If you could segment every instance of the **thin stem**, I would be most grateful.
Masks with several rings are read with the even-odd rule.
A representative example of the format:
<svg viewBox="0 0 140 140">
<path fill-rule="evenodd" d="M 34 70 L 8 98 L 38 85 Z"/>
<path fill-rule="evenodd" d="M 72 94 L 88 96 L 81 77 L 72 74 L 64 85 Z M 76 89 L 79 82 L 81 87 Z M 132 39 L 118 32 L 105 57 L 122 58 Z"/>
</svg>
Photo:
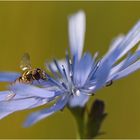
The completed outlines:
<svg viewBox="0 0 140 140">
<path fill-rule="evenodd" d="M 80 107 L 76 107 L 71 109 L 70 107 L 69 109 L 73 115 L 75 119 L 77 127 L 77 139 L 84 139 L 85 137 L 85 108 L 87 107 L 82 108 Z"/>
</svg>

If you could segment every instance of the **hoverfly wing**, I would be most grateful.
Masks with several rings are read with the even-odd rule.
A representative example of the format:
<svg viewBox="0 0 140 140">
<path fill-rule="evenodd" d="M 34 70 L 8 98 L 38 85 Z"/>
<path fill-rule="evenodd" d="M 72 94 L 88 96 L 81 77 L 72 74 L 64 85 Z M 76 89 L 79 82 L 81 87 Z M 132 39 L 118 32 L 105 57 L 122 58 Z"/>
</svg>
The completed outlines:
<svg viewBox="0 0 140 140">
<path fill-rule="evenodd" d="M 24 54 L 21 59 L 20 64 L 21 71 L 22 69 L 23 71 L 31 69 L 30 57 L 28 53 L 24 53 Z"/>
</svg>

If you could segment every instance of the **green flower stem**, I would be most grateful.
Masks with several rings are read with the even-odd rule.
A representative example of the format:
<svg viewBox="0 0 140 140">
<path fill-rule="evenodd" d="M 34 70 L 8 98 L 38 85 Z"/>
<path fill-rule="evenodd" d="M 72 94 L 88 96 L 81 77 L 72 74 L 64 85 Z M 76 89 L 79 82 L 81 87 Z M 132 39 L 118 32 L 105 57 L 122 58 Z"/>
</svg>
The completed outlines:
<svg viewBox="0 0 140 140">
<path fill-rule="evenodd" d="M 77 130 L 78 128 L 77 134 L 77 138 L 80 139 L 84 139 L 85 137 L 84 138 L 85 131 L 84 133 L 85 128 L 84 130 L 85 126 L 83 121 L 84 120 L 79 117 L 75 117 L 75 119 L 77 123 Z"/>
<path fill-rule="evenodd" d="M 77 107 L 75 108 L 69 108 L 69 109 L 73 115 L 75 119 L 77 126 L 78 131 L 77 132 L 77 139 L 84 139 L 85 137 L 85 107 L 83 108 Z"/>
<path fill-rule="evenodd" d="M 70 108 L 69 106 L 69 109 L 73 115 L 75 119 L 77 126 L 78 131 L 77 132 L 77 139 L 93 139 L 97 137 L 99 135 L 104 133 L 100 132 L 100 127 L 101 129 L 102 124 L 105 119 L 107 115 L 107 113 L 105 113 L 105 105 L 103 101 L 99 100 L 95 100 L 92 104 L 89 111 L 87 111 L 87 106 L 82 107 L 78 107 Z"/>
</svg>

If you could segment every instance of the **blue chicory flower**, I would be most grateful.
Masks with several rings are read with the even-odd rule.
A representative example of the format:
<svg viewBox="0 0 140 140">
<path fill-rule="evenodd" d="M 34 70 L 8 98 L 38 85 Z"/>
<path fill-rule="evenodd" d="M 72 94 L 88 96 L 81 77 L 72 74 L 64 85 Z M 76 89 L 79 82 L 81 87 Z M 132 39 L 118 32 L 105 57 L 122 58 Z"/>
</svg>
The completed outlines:
<svg viewBox="0 0 140 140">
<path fill-rule="evenodd" d="M 35 85 L 23 84 L 13 84 L 9 86 L 9 91 L 3 91 L 1 95 L 0 104 L 0 114 L 1 118 L 11 113 L 19 110 L 28 109 L 45 104 L 55 99 L 55 104 L 49 108 L 44 109 L 33 113 L 30 115 L 25 123 L 26 127 L 31 125 L 48 116 L 62 109 L 67 105 L 70 107 L 75 107 L 79 106 L 82 107 L 86 104 L 89 99 L 89 95 L 92 95 L 96 93 L 96 91 L 109 84 L 116 80 L 126 76 L 139 69 L 140 67 L 140 47 L 138 46 L 134 53 L 131 53 L 132 48 L 139 44 L 140 38 L 140 21 L 136 24 L 126 36 L 121 35 L 114 40 L 110 47 L 108 52 L 100 59 L 98 59 L 98 53 L 95 53 L 94 56 L 87 52 L 83 54 L 84 39 L 85 31 L 85 15 L 83 11 L 81 11 L 69 17 L 69 29 L 70 51 L 71 55 L 66 51 L 66 58 L 60 61 L 54 60 L 53 63 L 47 64 L 46 63 L 47 67 L 51 72 L 53 76 L 46 75 L 48 81 L 45 81 L 45 84 L 41 83 L 42 88 Z M 19 75 L 16 73 L 0 73 L 0 81 L 6 81 L 15 80 Z M 3 97 L 6 97 L 3 95 L 8 95 L 8 92 L 12 92 L 17 95 L 10 101 L 5 101 Z"/>
</svg>

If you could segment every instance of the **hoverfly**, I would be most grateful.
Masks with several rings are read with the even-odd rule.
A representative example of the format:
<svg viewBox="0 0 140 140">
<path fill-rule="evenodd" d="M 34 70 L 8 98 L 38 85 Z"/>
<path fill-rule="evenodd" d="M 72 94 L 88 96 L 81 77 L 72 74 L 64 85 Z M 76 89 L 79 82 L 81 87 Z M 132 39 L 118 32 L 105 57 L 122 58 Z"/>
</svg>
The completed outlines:
<svg viewBox="0 0 140 140">
<path fill-rule="evenodd" d="M 25 53 L 22 58 L 20 63 L 20 67 L 23 72 L 21 76 L 17 79 L 14 81 L 16 82 L 28 84 L 32 84 L 34 80 L 38 80 L 37 81 L 41 79 L 44 80 L 46 80 L 46 72 L 43 70 L 39 68 L 32 68 L 30 61 L 30 57 L 28 53 Z"/>
<path fill-rule="evenodd" d="M 32 68 L 30 61 L 30 57 L 28 53 L 25 53 L 21 59 L 20 66 L 20 67 L 23 72 L 20 77 L 15 80 L 16 81 L 11 84 L 17 83 L 30 84 L 34 83 L 32 82 L 36 80 L 37 81 L 38 81 L 42 79 L 42 80 L 46 80 L 46 72 L 43 70 L 39 68 Z M 17 94 L 13 93 L 10 93 L 6 98 L 6 100 L 10 100 Z"/>
</svg>

